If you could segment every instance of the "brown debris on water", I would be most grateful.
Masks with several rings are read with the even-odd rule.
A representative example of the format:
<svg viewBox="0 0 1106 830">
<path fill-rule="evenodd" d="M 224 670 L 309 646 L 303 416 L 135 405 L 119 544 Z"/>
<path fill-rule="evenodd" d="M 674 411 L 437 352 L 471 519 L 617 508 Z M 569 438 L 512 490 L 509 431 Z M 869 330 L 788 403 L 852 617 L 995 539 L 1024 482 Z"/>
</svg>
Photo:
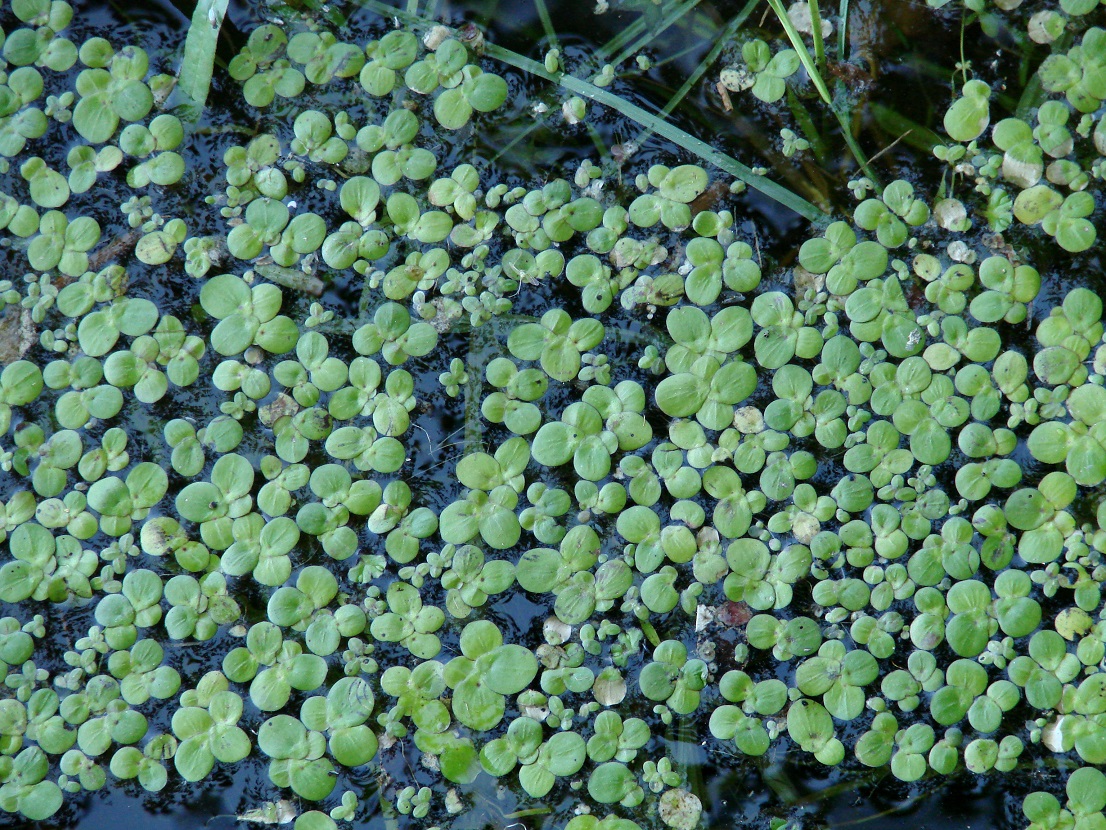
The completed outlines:
<svg viewBox="0 0 1106 830">
<path fill-rule="evenodd" d="M 753 613 L 749 606 L 742 601 L 728 601 L 718 606 L 715 619 L 726 628 L 741 628 L 752 618 Z"/>
<path fill-rule="evenodd" d="M 0 367 L 7 366 L 23 357 L 37 339 L 37 328 L 31 316 L 30 310 L 16 305 L 6 305 L 0 313 Z"/>
</svg>

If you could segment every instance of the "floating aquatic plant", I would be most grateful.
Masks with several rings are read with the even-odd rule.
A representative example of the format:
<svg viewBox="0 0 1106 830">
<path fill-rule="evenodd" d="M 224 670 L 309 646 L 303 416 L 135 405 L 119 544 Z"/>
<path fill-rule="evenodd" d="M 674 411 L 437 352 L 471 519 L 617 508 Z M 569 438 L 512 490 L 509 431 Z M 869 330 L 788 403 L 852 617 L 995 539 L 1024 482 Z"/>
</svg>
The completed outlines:
<svg viewBox="0 0 1106 830">
<path fill-rule="evenodd" d="M 552 54 L 543 67 L 478 38 L 400 13 L 390 31 L 269 22 L 252 30 L 223 74 L 212 62 L 226 3 L 198 3 L 178 77 L 157 73 L 166 57 L 93 35 L 79 45 L 62 35 L 75 17 L 67 3 L 19 0 L 1 51 L 0 152 L 11 161 L 0 210 L 5 249 L 28 278 L 3 285 L 3 333 L 22 343 L 0 372 L 0 535 L 6 543 L 0 574 L 0 808 L 45 821 L 74 793 L 106 786 L 108 773 L 157 793 L 175 776 L 195 783 L 260 751 L 273 785 L 334 809 L 302 812 L 296 827 L 332 827 L 357 815 L 358 795 L 336 789 L 351 767 L 396 772 L 394 747 L 409 735 L 426 768 L 452 785 L 442 797 L 412 777 L 379 787 L 388 810 L 444 824 L 482 778 L 497 778 L 530 804 L 587 803 L 568 830 L 698 826 L 704 805 L 673 746 L 682 719 L 711 750 L 756 757 L 793 749 L 825 766 L 887 767 L 900 782 L 961 772 L 1008 776 L 1023 757 L 1090 764 L 1066 777 L 1067 801 L 1033 792 L 1022 807 L 1033 827 L 1093 826 L 1104 807 L 1106 624 L 1100 619 L 1106 455 L 1106 363 L 1101 300 L 1087 287 L 1055 288 L 1048 280 L 1099 244 L 1104 34 L 1064 2 L 1076 33 L 1035 67 L 1036 98 L 1007 117 L 996 86 L 966 75 L 942 119 L 947 184 L 857 181 L 853 214 L 809 229 L 787 269 L 765 259 L 713 164 L 809 215 L 814 206 L 770 186 L 733 159 L 686 139 L 699 162 L 638 164 L 619 188 L 612 159 L 510 183 L 478 160 L 472 141 L 507 124 L 522 69 L 572 94 L 550 117 L 588 121 L 583 97 L 647 117 L 611 91 L 614 67 L 584 81 Z M 801 105 L 803 65 L 824 102 L 822 26 L 811 20 L 812 56 L 790 17 L 789 46 L 745 36 L 720 81 L 727 92 Z M 240 92 L 253 126 L 202 140 L 195 121 L 213 79 Z M 60 608 L 89 608 L 90 625 L 57 657 L 40 645 Z M 361 291 L 357 317 L 326 308 L 331 287 Z M 148 288 L 166 266 L 188 274 L 169 299 Z M 985 226 L 1039 246 L 1027 252 L 969 231 Z M 524 602 L 539 608 L 540 642 L 517 619 Z M 213 140 L 218 177 L 193 174 Z M 789 156 L 823 143 L 791 131 Z M 180 649 L 209 642 L 198 671 Z M 1028 36 L 1056 28 L 1042 17 Z"/>
</svg>

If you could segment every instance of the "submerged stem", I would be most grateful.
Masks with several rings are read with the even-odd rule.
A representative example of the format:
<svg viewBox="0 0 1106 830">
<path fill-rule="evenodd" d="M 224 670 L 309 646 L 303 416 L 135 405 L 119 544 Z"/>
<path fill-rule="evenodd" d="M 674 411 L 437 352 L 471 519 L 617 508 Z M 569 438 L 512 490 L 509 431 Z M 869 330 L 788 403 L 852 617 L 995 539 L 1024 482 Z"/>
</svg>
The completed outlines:
<svg viewBox="0 0 1106 830">
<path fill-rule="evenodd" d="M 550 47 L 559 50 L 561 49 L 558 37 L 552 23 L 551 17 L 547 6 L 544 0 L 534 0 L 537 13 Z"/>
<path fill-rule="evenodd" d="M 864 174 L 874 182 L 878 181 L 855 137 L 848 116 L 831 95 L 820 72 L 805 43 L 784 9 L 781 0 L 767 0 L 779 19 L 800 60 L 823 100 L 830 108 L 841 127 L 846 144 Z M 818 41 L 822 38 L 818 29 Z"/>
<path fill-rule="evenodd" d="M 612 63 L 616 66 L 631 58 L 638 52 L 646 47 L 666 30 L 676 23 L 699 3 L 699 0 L 685 0 L 648 32 L 617 55 Z"/>
<path fill-rule="evenodd" d="M 815 51 L 815 60 L 816 66 L 820 71 L 824 70 L 826 64 L 824 38 L 823 38 L 819 5 L 817 0 L 808 0 L 808 6 L 810 11 L 812 35 Z"/>
<path fill-rule="evenodd" d="M 754 9 L 759 4 L 759 0 L 748 0 L 745 6 L 718 33 L 712 47 L 696 68 L 669 100 L 661 111 L 662 115 L 667 117 L 686 96 L 716 60 L 727 43 L 735 34 Z M 653 132 L 647 128 L 641 131 L 633 141 L 640 146 Z"/>
<path fill-rule="evenodd" d="M 839 8 L 838 38 L 837 45 L 837 58 L 839 62 L 845 62 L 845 50 L 847 39 L 847 33 L 849 10 L 849 0 L 841 0 Z"/>
</svg>

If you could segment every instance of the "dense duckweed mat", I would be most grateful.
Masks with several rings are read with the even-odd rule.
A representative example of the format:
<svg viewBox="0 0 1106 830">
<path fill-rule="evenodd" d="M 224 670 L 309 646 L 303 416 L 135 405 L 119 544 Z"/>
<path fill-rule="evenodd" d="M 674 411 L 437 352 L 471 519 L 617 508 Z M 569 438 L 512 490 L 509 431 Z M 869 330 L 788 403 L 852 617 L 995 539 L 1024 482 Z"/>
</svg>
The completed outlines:
<svg viewBox="0 0 1106 830">
<path fill-rule="evenodd" d="M 0 806 L 9 822 L 80 822 L 96 793 L 143 793 L 152 815 L 197 793 L 214 818 L 324 830 L 341 826 L 607 829 L 847 826 L 907 811 L 936 822 L 922 801 L 957 791 L 956 811 L 994 827 L 1095 830 L 1106 823 L 1106 613 L 1106 348 L 1102 300 L 1101 183 L 1106 170 L 1106 15 L 1097 1 L 928 3 L 875 22 L 864 4 L 628 2 L 586 8 L 611 40 L 558 27 L 570 13 L 539 0 L 524 13 L 472 2 L 464 18 L 432 3 L 263 5 L 201 0 L 174 29 L 171 9 L 146 9 L 121 25 L 118 11 L 53 0 L 16 0 L 0 10 L 0 469 Z M 911 46 L 909 25 L 933 27 L 933 48 Z M 868 811 L 841 813 L 855 790 L 867 796 Z M 926 91 L 894 107 L 895 83 Z"/>
</svg>

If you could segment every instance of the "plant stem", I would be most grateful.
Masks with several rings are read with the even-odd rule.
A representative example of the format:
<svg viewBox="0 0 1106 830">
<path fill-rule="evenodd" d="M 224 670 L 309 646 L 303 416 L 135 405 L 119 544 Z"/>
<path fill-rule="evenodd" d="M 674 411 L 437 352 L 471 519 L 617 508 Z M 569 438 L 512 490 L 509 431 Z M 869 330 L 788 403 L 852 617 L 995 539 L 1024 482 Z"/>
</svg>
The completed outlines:
<svg viewBox="0 0 1106 830">
<path fill-rule="evenodd" d="M 677 22 L 698 4 L 700 0 L 687 0 L 677 6 L 650 31 L 646 33 L 631 45 L 618 54 L 611 63 L 616 66 L 631 58 L 639 51 L 647 46 L 662 33 Z"/>
<path fill-rule="evenodd" d="M 584 124 L 592 141 L 596 148 L 601 158 L 605 158 L 609 157 L 609 150 L 602 136 L 596 128 L 591 124 L 585 121 Z"/>
<path fill-rule="evenodd" d="M 799 33 L 783 8 L 781 0 L 767 0 L 779 19 L 800 60 L 824 102 L 828 105 L 841 126 L 845 142 L 864 174 L 874 182 L 878 181 L 855 137 L 847 115 L 842 108 L 836 105 L 816 65 Z"/>
<path fill-rule="evenodd" d="M 833 107 L 833 99 L 816 65 L 799 33 L 784 9 L 781 0 L 767 0 L 770 6 L 780 21 L 799 58 L 823 100 L 829 106 Z"/>
<path fill-rule="evenodd" d="M 842 128 L 843 137 L 853 156 L 866 176 L 878 185 L 879 180 L 870 166 L 852 131 L 852 126 L 846 114 L 837 107 L 833 107 L 834 114 Z"/>
<path fill-rule="evenodd" d="M 467 456 L 482 449 L 482 424 L 481 403 L 483 396 L 483 384 L 484 370 L 487 363 L 485 333 L 489 330 L 479 326 L 471 329 L 468 337 L 469 347 L 466 363 L 468 379 L 464 387 L 464 414 L 463 455 Z"/>
<path fill-rule="evenodd" d="M 778 184 L 753 173 L 749 167 L 668 123 L 660 116 L 649 112 L 605 90 L 567 74 L 561 73 L 555 75 L 547 72 L 541 64 L 497 45 L 488 44 L 485 55 L 560 85 L 568 91 L 609 107 L 674 143 L 745 182 L 749 186 L 813 222 L 826 218 L 824 212 L 818 207 Z"/>
<path fill-rule="evenodd" d="M 560 43 L 552 23 L 548 8 L 544 0 L 534 0 L 536 10 L 544 32 L 551 48 L 561 51 Z"/>
<path fill-rule="evenodd" d="M 691 749 L 698 745 L 698 740 L 691 728 L 692 721 L 687 718 L 680 718 L 675 725 L 675 731 L 670 724 L 668 731 L 668 740 L 674 744 L 673 751 L 673 760 L 678 770 L 682 771 L 687 780 L 687 786 L 690 792 L 700 797 L 704 796 L 705 788 L 702 771 L 703 764 L 695 757 L 697 753 Z"/>
<path fill-rule="evenodd" d="M 646 29 L 643 17 L 639 17 L 620 31 L 605 44 L 597 49 L 595 54 L 597 62 L 607 62 L 612 54 L 621 49 L 634 38 Z"/>
<path fill-rule="evenodd" d="M 661 67 L 678 60 L 691 53 L 697 51 L 702 44 L 694 43 L 681 50 L 673 53 L 664 58 L 653 63 L 651 68 L 655 69 Z"/>
<path fill-rule="evenodd" d="M 787 87 L 787 101 L 792 115 L 801 131 L 811 143 L 815 155 L 821 164 L 827 152 L 825 141 L 816 127 L 806 106 L 790 87 Z"/>
<path fill-rule="evenodd" d="M 818 0 L 808 0 L 808 5 L 810 12 L 812 28 L 812 35 L 815 51 L 815 62 L 817 67 L 820 71 L 824 70 L 826 64 L 824 38 L 822 32 L 820 11 Z"/>
<path fill-rule="evenodd" d="M 845 50 L 847 39 L 847 31 L 849 11 L 849 0 L 841 0 L 839 8 L 839 21 L 838 32 L 837 57 L 839 62 L 845 62 Z"/>
<path fill-rule="evenodd" d="M 485 55 L 528 73 L 559 85 L 564 89 L 608 107 L 744 182 L 749 186 L 813 222 L 825 220 L 827 212 L 779 184 L 756 174 L 748 167 L 727 154 L 715 149 L 705 142 L 666 122 L 662 116 L 650 112 L 610 92 L 566 73 L 549 73 L 544 65 L 496 44 L 485 44 Z M 429 26 L 432 22 L 409 14 L 376 0 L 358 0 L 361 5 L 391 16 L 396 16 L 414 25 Z"/>
<path fill-rule="evenodd" d="M 904 116 L 887 106 L 880 104 L 871 104 L 871 112 L 878 125 L 889 133 L 897 135 L 905 135 L 903 141 L 907 144 L 928 154 L 932 152 L 933 147 L 944 143 L 941 137 L 930 129 Z"/>
<path fill-rule="evenodd" d="M 966 25 L 966 16 L 962 15 L 959 35 L 960 67 L 965 85 L 968 81 L 967 70 L 968 65 L 965 58 L 964 41 L 964 36 Z"/>
<path fill-rule="evenodd" d="M 1017 102 L 1014 111 L 1016 117 L 1023 120 L 1027 120 L 1032 109 L 1037 107 L 1043 102 L 1045 97 L 1039 73 L 1034 69 Z M 1052 54 L 1065 54 L 1072 40 L 1072 33 L 1065 30 L 1058 39 L 1051 44 Z"/>
<path fill-rule="evenodd" d="M 759 0 L 749 0 L 739 13 L 731 19 L 717 34 L 713 45 L 711 49 L 684 83 L 669 100 L 661 112 L 664 117 L 668 116 L 698 82 L 716 60 L 727 43 L 735 34 L 754 9 L 759 4 Z M 640 146 L 651 134 L 651 130 L 643 129 L 633 141 Z"/>
</svg>

